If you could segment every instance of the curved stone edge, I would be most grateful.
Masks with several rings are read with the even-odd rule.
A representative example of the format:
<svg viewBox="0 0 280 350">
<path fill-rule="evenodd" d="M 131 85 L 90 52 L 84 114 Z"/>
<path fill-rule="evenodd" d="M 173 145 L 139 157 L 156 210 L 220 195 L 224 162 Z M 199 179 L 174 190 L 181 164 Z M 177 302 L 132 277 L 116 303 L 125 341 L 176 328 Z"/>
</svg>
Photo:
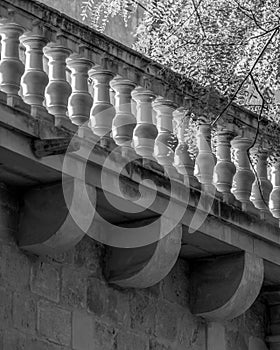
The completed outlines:
<svg viewBox="0 0 280 350">
<path fill-rule="evenodd" d="M 136 272 L 131 276 L 127 278 L 109 279 L 108 282 L 112 283 L 124 288 L 146 288 L 150 287 L 154 285 L 163 279 L 170 271 L 175 264 L 179 255 L 181 247 L 182 230 L 182 226 L 178 225 L 167 235 L 163 238 L 158 241 L 152 255 L 148 260 L 145 265 Z M 135 251 L 134 249 L 132 253 L 132 259 Z"/>
<path fill-rule="evenodd" d="M 234 292 L 231 298 L 222 306 L 216 309 L 203 313 L 197 313 L 196 315 L 204 318 L 210 321 L 220 321 L 231 320 L 242 314 L 249 309 L 259 295 L 263 283 L 264 275 L 264 268 L 263 259 L 260 258 L 252 254 L 245 252 L 244 255 L 244 265 L 242 277 L 239 284 L 237 289 Z"/>
<path fill-rule="evenodd" d="M 52 210 L 61 211 L 61 223 L 57 225 L 56 229 L 47 233 L 47 237 L 43 237 L 39 227 L 32 233 L 32 237 L 28 237 L 27 242 L 25 237 L 28 233 L 26 229 L 22 229 L 20 224 L 17 237 L 19 247 L 22 249 L 38 255 L 53 255 L 67 251 L 74 247 L 84 236 L 86 231 L 80 223 L 84 221 L 84 226 L 90 225 L 94 214 L 91 210 L 95 203 L 96 198 L 94 189 L 93 192 L 90 187 L 86 185 L 87 192 L 90 196 L 93 204 L 89 207 L 88 202 L 88 196 L 84 196 L 84 192 L 85 187 L 81 181 L 77 179 L 73 179 L 55 186 L 60 186 L 63 193 L 65 202 L 62 209 L 61 203 L 56 202 L 54 197 L 53 203 L 49 202 L 44 207 L 44 215 L 48 215 L 48 211 L 52 205 Z M 26 226 L 26 221 L 30 220 L 30 225 L 34 224 L 38 225 L 38 219 L 31 216 L 30 217 L 20 218 L 25 221 Z M 39 199 L 39 203 L 44 201 L 44 197 L 43 199 Z M 51 214 L 48 220 L 52 220 Z"/>
</svg>

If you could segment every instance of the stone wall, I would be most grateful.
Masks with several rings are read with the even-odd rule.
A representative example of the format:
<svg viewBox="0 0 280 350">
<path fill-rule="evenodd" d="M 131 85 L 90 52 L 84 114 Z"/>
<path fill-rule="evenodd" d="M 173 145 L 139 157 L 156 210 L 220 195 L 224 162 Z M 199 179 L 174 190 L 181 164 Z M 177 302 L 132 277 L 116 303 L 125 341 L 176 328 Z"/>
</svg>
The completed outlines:
<svg viewBox="0 0 280 350">
<path fill-rule="evenodd" d="M 135 13 L 128 22 L 127 28 L 125 25 L 123 20 L 120 16 L 116 16 L 110 19 L 110 20 L 107 24 L 104 34 L 126 45 L 131 47 L 135 39 L 133 35 L 136 27 L 139 23 L 142 14 L 142 10 L 138 9 L 136 13 Z M 85 24 L 89 24 L 89 20 L 82 21 L 81 15 L 81 7 L 83 0 L 38 0 L 46 5 L 54 8 L 61 12 L 66 14 L 71 17 Z"/>
<path fill-rule="evenodd" d="M 145 290 L 121 290 L 108 285 L 103 277 L 101 268 L 104 251 L 103 247 L 89 238 L 85 238 L 71 251 L 53 258 L 47 257 L 43 259 L 26 254 L 18 249 L 13 237 L 16 229 L 16 220 L 18 210 L 16 196 L 2 184 L 0 190 L 0 350 L 107 350 L 111 349 L 128 350 L 266 350 L 263 340 L 265 331 L 265 306 L 259 301 L 244 315 L 224 325 L 216 324 L 206 325 L 203 320 L 195 317 L 189 311 L 188 263 L 180 259 L 169 275 L 160 284 Z"/>
</svg>

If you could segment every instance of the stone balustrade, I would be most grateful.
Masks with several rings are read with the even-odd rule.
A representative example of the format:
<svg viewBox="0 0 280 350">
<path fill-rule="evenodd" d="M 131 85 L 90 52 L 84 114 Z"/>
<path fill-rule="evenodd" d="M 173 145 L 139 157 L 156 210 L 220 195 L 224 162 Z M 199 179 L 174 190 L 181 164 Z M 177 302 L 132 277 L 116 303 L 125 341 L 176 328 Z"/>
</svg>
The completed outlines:
<svg viewBox="0 0 280 350">
<path fill-rule="evenodd" d="M 196 136 L 198 152 L 194 160 L 188 145 L 189 141 L 186 132 L 190 124 L 186 111 L 188 106 L 183 103 L 184 99 L 173 91 L 171 98 L 167 87 L 160 89 L 165 84 L 152 83 L 148 74 L 140 70 L 138 60 L 140 55 L 126 48 L 127 63 L 124 59 L 121 64 L 120 54 L 112 48 L 115 44 L 108 39 L 107 52 L 95 51 L 86 39 L 85 28 L 81 26 L 82 36 L 80 40 L 74 30 L 79 25 L 54 13 L 57 23 L 50 16 L 52 10 L 31 1 L 14 1 L 4 0 L 0 10 L 1 18 L 0 29 L 1 41 L 0 90 L 7 95 L 7 102 L 12 108 L 20 101 L 30 106 L 30 118 L 43 118 L 50 114 L 54 116 L 55 127 L 73 130 L 73 123 L 78 128 L 87 127 L 97 139 L 109 139 L 122 150 L 129 149 L 141 159 L 147 159 L 162 166 L 164 173 L 174 181 L 183 181 L 187 187 L 199 181 L 203 190 L 213 197 L 213 187 L 225 202 L 239 200 L 245 210 L 254 205 L 260 212 L 270 213 L 280 220 L 280 165 L 279 158 L 271 170 L 267 165 L 268 149 L 255 153 L 258 159 L 254 172 L 249 157 L 249 151 L 253 143 L 256 121 L 250 112 L 242 112 L 246 116 L 244 125 L 251 121 L 251 127 L 248 133 L 243 132 L 240 122 L 238 128 L 233 121 L 236 116 L 231 115 L 228 122 L 212 127 L 210 121 L 197 115 L 198 124 Z M 92 31 L 97 36 L 92 39 L 97 47 L 98 41 L 102 44 L 107 38 Z M 216 146 L 214 151 L 210 140 L 215 131 Z M 158 66 L 149 65 L 155 76 L 159 72 Z M 44 12 L 49 21 L 49 27 L 45 26 Z M 20 55 L 21 48 L 25 49 L 24 60 Z M 41 16 L 36 19 L 35 6 Z M 233 106 L 231 111 L 240 111 L 237 106 Z M 16 10 L 24 3 L 24 11 Z M 43 63 L 46 58 L 48 62 L 47 70 Z M 129 156 L 130 152 L 122 152 L 123 156 Z M 135 67 L 131 63 L 133 54 Z M 173 77 L 179 77 L 174 72 Z M 192 106 L 195 111 L 195 101 Z M 126 50 L 120 46 L 119 50 Z M 113 55 L 118 58 L 112 60 Z M 234 152 L 234 159 L 230 156 Z"/>
</svg>

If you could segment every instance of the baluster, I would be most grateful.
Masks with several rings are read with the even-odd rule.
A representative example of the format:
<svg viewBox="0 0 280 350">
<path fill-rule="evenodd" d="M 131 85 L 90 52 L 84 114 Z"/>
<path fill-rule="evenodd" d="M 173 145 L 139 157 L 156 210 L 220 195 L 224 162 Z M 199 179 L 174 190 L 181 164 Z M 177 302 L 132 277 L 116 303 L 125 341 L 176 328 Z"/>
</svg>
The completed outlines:
<svg viewBox="0 0 280 350">
<path fill-rule="evenodd" d="M 269 212 L 268 202 L 269 204 L 269 197 L 272 190 L 272 183 L 268 180 L 267 171 L 267 165 L 268 151 L 264 149 L 260 150 L 256 147 L 251 153 L 257 157 L 257 162 L 256 171 L 258 179 L 256 177 L 252 187 L 251 200 L 256 208 L 257 208 L 264 212 Z"/>
<path fill-rule="evenodd" d="M 66 80 L 66 59 L 71 54 L 71 50 L 62 46 L 58 45 L 50 45 L 45 47 L 43 51 L 45 55 L 48 59 L 49 73 L 49 82 L 46 88 L 45 93 L 46 105 L 49 112 L 55 116 L 55 121 L 56 125 L 67 124 L 68 120 L 67 114 L 68 99 L 71 93 L 71 88 L 69 84 Z"/>
<path fill-rule="evenodd" d="M 157 127 L 153 124 L 152 107 L 152 102 L 155 98 L 155 96 L 152 92 L 141 87 L 137 87 L 132 93 L 133 98 L 137 104 L 136 108 L 137 110 L 136 114 L 137 124 L 134 130 L 133 137 L 134 145 L 136 153 L 145 158 L 149 159 L 154 160 L 153 156 L 155 140 L 157 136 Z"/>
<path fill-rule="evenodd" d="M 13 23 L 0 24 L 1 46 L 1 51 L 0 74 L 0 87 L 1 91 L 7 93 L 8 97 L 7 101 L 9 105 L 14 105 L 16 99 L 20 99 L 18 93 L 20 89 L 20 83 L 21 77 L 24 72 L 24 67 L 23 63 L 19 60 L 19 39 L 20 35 L 24 32 L 24 28 L 17 24 Z"/>
<path fill-rule="evenodd" d="M 217 136 L 217 147 L 216 151 L 217 157 L 217 163 L 214 169 L 214 182 L 217 189 L 219 191 L 223 194 L 224 201 L 228 202 L 233 196 L 231 193 L 232 184 L 234 175 L 236 171 L 236 167 L 231 160 L 231 146 L 230 142 L 233 138 L 233 133 L 229 130 L 226 129 L 218 131 Z"/>
<path fill-rule="evenodd" d="M 252 140 L 244 136 L 244 129 L 241 136 L 237 136 L 230 142 L 235 151 L 236 167 L 236 172 L 233 178 L 233 183 L 232 192 L 238 201 L 239 200 L 242 204 L 243 211 L 251 204 L 250 199 L 251 191 L 254 180 L 254 175 L 250 167 L 250 163 L 247 152 L 252 143 Z"/>
<path fill-rule="evenodd" d="M 210 124 L 204 123 L 199 124 L 199 130 L 197 136 L 198 150 L 198 154 L 195 161 L 195 175 L 199 181 L 203 186 L 204 189 L 212 193 L 214 189 L 213 180 L 213 173 L 216 161 L 216 159 L 211 149 L 211 129 Z"/>
<path fill-rule="evenodd" d="M 115 103 L 116 114 L 113 120 L 112 127 L 112 133 L 115 143 L 119 146 L 123 147 L 123 154 L 125 155 L 131 148 L 133 133 L 136 123 L 136 119 L 132 113 L 131 106 L 131 94 L 136 85 L 129 80 L 118 77 L 112 80 L 110 84 L 115 93 L 114 99 Z"/>
<path fill-rule="evenodd" d="M 269 205 L 271 213 L 275 218 L 280 219 L 280 157 L 278 157 L 275 164 L 273 165 L 271 173 L 272 177 L 273 190 L 272 191 L 270 195 Z"/>
<path fill-rule="evenodd" d="M 174 165 L 179 173 L 184 176 L 184 181 L 187 185 L 192 184 L 192 185 L 197 181 L 194 175 L 194 161 L 191 157 L 189 152 L 189 148 L 187 143 L 185 140 L 185 131 L 189 125 L 189 117 L 185 115 L 185 108 L 178 108 L 173 114 L 177 129 L 178 144 L 175 150 L 174 159 Z"/>
<path fill-rule="evenodd" d="M 69 98 L 68 103 L 68 107 L 69 117 L 72 122 L 77 125 L 82 126 L 88 123 L 93 100 L 91 96 L 88 91 L 88 70 L 92 67 L 93 63 L 89 60 L 85 58 L 82 58 L 76 55 L 72 55 L 71 57 L 66 60 L 68 66 L 71 71 L 71 78 L 72 92 Z"/>
<path fill-rule="evenodd" d="M 93 105 L 91 109 L 90 116 L 90 126 L 94 134 L 101 138 L 103 144 L 106 144 L 106 139 L 110 138 L 110 133 L 112 129 L 112 122 L 115 115 L 115 110 L 110 101 L 110 87 L 109 83 L 113 77 L 113 73 L 111 71 L 103 69 L 100 67 L 95 67 L 89 71 L 89 75 L 92 80 L 93 84 Z"/>
<path fill-rule="evenodd" d="M 174 138 L 173 131 L 173 126 L 172 122 L 173 118 L 173 113 L 176 109 L 176 105 L 173 101 L 167 100 L 161 98 L 157 98 L 152 105 L 156 113 L 156 119 L 158 134 L 155 140 L 154 155 L 159 164 L 163 166 L 166 173 L 169 177 L 174 178 L 178 178 L 178 174 L 179 175 L 173 165 L 174 159 L 174 150 L 177 145 L 177 139 Z"/>
<path fill-rule="evenodd" d="M 47 74 L 43 71 L 43 47 L 46 45 L 47 41 L 45 37 L 28 33 L 21 37 L 21 43 L 25 46 L 26 50 L 26 57 L 25 72 L 21 79 L 23 97 L 25 102 L 31 105 L 32 109 L 32 114 L 35 113 L 37 109 L 44 109 L 43 104 L 45 97 L 45 89 L 48 83 L 48 78 Z"/>
</svg>

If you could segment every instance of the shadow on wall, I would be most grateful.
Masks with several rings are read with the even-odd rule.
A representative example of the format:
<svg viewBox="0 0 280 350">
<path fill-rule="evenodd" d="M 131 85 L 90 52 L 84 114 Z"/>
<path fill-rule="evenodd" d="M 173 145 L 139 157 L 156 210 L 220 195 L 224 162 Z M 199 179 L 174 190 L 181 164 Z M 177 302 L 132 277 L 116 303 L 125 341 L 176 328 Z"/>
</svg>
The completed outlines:
<svg viewBox="0 0 280 350">
<path fill-rule="evenodd" d="M 135 39 L 133 36 L 133 34 L 139 22 L 140 13 L 138 9 L 137 12 L 129 19 L 127 27 L 125 25 L 123 20 L 120 16 L 116 16 L 110 19 L 110 20 L 107 24 L 104 34 L 130 47 L 131 47 Z M 82 21 L 81 14 L 81 7 L 83 0 L 37 0 L 39 1 L 75 19 L 84 24 L 89 24 L 89 21 Z"/>
</svg>

